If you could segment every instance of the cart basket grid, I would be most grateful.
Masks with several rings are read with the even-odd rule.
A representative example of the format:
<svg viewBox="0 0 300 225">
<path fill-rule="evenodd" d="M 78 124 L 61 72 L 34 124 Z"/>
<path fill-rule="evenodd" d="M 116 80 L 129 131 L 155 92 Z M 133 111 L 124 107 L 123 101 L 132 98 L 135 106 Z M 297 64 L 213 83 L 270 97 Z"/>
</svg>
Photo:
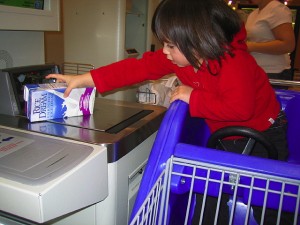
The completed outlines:
<svg viewBox="0 0 300 225">
<path fill-rule="evenodd" d="M 131 222 L 131 225 L 170 224 L 191 224 L 195 215 L 194 210 L 195 204 L 199 203 L 196 199 L 200 199 L 200 206 L 195 206 L 200 208 L 198 218 L 196 218 L 197 224 L 206 224 L 205 217 L 207 210 L 211 210 L 207 206 L 208 202 L 213 198 L 216 205 L 213 211 L 214 215 L 212 224 L 222 224 L 219 218 L 222 214 L 223 206 L 221 203 L 226 198 L 228 209 L 229 224 L 257 224 L 253 217 L 253 213 L 252 206 L 257 207 L 261 212 L 260 224 L 265 224 L 265 213 L 269 210 L 276 213 L 273 214 L 274 224 L 299 224 L 300 186 L 300 180 L 237 168 L 181 158 L 172 156 L 167 162 L 167 165 L 148 195 L 145 201 Z M 290 222 L 285 222 L 287 217 Z"/>
</svg>

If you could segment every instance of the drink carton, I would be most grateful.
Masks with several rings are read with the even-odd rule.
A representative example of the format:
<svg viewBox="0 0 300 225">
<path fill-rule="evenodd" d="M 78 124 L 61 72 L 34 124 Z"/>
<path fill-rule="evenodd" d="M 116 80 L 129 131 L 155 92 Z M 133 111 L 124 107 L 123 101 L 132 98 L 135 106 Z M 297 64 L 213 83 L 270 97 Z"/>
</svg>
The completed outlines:
<svg viewBox="0 0 300 225">
<path fill-rule="evenodd" d="M 71 91 L 70 95 L 66 98 L 63 97 L 63 94 L 67 86 L 66 83 L 49 83 L 45 84 L 26 84 L 24 87 L 24 95 L 26 116 L 31 122 L 38 121 L 48 120 L 52 119 L 70 117 L 84 115 L 88 115 L 93 113 L 96 89 L 92 87 L 82 88 L 76 88 Z"/>
</svg>

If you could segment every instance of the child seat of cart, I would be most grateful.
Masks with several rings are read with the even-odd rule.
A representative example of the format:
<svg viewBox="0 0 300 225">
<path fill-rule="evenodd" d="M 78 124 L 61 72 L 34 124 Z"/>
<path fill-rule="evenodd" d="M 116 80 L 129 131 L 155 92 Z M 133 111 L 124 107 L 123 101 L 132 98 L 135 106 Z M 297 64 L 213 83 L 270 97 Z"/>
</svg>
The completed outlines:
<svg viewBox="0 0 300 225">
<path fill-rule="evenodd" d="M 141 182 L 140 187 L 131 216 L 131 221 L 161 173 L 165 169 L 166 163 L 172 156 L 216 164 L 223 166 L 228 166 L 235 167 L 266 174 L 272 176 L 283 176 L 288 179 L 293 179 L 300 180 L 300 97 L 300 92 L 285 90 L 276 90 L 276 94 L 282 109 L 286 114 L 288 121 L 287 137 L 289 152 L 289 156 L 286 162 L 268 159 L 253 157 L 212 149 L 206 147 L 207 142 L 211 134 L 206 124 L 203 119 L 190 117 L 187 103 L 180 101 L 173 102 L 167 111 L 162 123 L 159 129 L 149 157 L 147 165 Z M 279 206 L 284 211 L 299 213 L 299 208 L 300 190 L 287 184 L 285 187 L 277 184 L 266 184 L 267 181 L 255 181 L 253 185 L 259 188 L 266 188 L 266 185 L 271 185 L 267 187 L 276 191 L 283 188 L 292 193 L 298 195 L 297 199 L 285 197 L 284 201 L 274 194 L 268 194 L 268 199 L 267 203 L 263 202 L 266 196 L 259 191 L 254 191 L 250 193 L 248 189 L 240 189 L 237 200 L 246 205 L 251 197 L 251 205 L 260 206 L 266 205 L 267 208 L 278 209 Z M 175 195 L 187 192 L 190 184 L 186 181 L 183 185 L 181 177 L 172 178 L 170 190 Z M 195 193 L 204 193 L 205 189 L 205 181 L 199 181 L 193 185 Z M 207 193 L 211 196 L 218 196 L 220 188 L 220 184 L 216 183 L 215 185 L 211 185 Z M 185 166 L 176 166 L 175 170 L 189 174 L 191 171 Z M 225 185 L 221 191 L 232 195 L 233 190 L 229 185 Z M 247 184 L 252 181 L 246 179 L 239 182 Z M 217 174 L 215 179 L 219 179 Z M 198 175 L 201 176 L 201 170 Z M 300 223 L 298 218 L 298 224 Z"/>
</svg>

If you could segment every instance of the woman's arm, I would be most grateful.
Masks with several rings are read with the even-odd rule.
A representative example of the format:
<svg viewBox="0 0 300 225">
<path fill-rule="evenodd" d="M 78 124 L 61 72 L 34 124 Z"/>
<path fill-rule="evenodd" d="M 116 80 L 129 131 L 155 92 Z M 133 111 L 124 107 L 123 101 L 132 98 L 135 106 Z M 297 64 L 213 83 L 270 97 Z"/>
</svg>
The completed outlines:
<svg viewBox="0 0 300 225">
<path fill-rule="evenodd" d="M 295 38 L 293 28 L 291 23 L 284 23 L 272 29 L 272 32 L 275 38 L 275 40 L 266 42 L 247 42 L 248 50 L 250 52 L 255 52 L 262 53 L 279 55 L 283 54 L 290 53 L 294 50 L 295 46 Z"/>
</svg>

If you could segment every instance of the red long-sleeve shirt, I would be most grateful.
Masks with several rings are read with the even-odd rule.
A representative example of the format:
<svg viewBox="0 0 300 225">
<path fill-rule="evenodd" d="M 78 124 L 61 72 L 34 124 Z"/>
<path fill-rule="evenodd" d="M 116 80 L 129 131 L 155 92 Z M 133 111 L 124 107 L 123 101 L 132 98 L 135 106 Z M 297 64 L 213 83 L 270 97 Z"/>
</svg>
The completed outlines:
<svg viewBox="0 0 300 225">
<path fill-rule="evenodd" d="M 275 120 L 280 110 L 280 106 L 266 74 L 257 64 L 255 60 L 247 51 L 247 47 L 244 41 L 246 38 L 246 33 L 243 28 L 235 37 L 231 44 L 233 48 L 234 57 L 230 57 L 227 53 L 221 61 L 221 68 L 216 61 L 209 61 L 209 65 L 214 71 L 218 71 L 217 75 L 210 74 L 206 65 L 202 64 L 201 68 L 195 73 L 193 66 L 179 67 L 168 60 L 161 50 L 154 52 L 146 52 L 141 59 L 130 58 L 113 64 L 90 71 L 97 89 L 101 93 L 147 80 L 155 80 L 174 72 L 183 84 L 190 86 L 194 89 L 191 93 L 189 107 L 191 116 L 196 117 L 204 118 L 210 128 L 211 132 L 213 132 L 220 128 L 228 126 L 245 126 L 253 128 L 260 131 L 266 130 L 271 125 L 270 118 Z"/>
</svg>

